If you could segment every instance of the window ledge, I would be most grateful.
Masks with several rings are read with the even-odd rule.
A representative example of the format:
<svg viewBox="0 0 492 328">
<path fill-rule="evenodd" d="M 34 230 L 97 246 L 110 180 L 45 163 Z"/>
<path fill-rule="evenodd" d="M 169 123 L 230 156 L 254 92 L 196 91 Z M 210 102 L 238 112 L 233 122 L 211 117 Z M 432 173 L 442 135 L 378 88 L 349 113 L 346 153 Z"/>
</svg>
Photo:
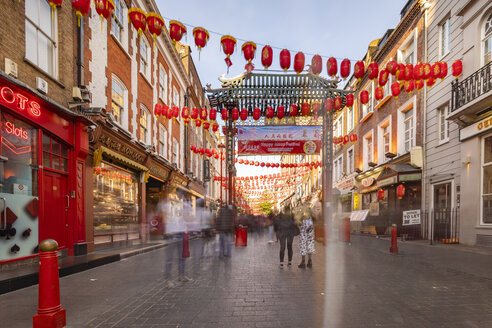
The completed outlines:
<svg viewBox="0 0 492 328">
<path fill-rule="evenodd" d="M 368 119 L 375 113 L 372 111 L 368 113 L 362 118 L 361 118 L 360 122 L 364 122 L 368 120 Z"/>
<path fill-rule="evenodd" d="M 41 68 L 36 64 L 31 61 L 25 57 L 23 58 L 24 62 L 25 62 L 37 70 L 50 80 L 57 84 L 59 86 L 64 89 L 66 88 L 66 86 L 56 78 Z"/>
<path fill-rule="evenodd" d="M 449 141 L 449 138 L 448 138 L 444 140 L 439 140 L 438 143 L 437 147 L 441 146 L 442 145 L 449 143 L 450 139 Z"/>
<path fill-rule="evenodd" d="M 152 88 L 152 85 L 149 80 L 147 76 L 141 71 L 139 71 L 139 73 L 143 78 L 148 85 Z"/>
<path fill-rule="evenodd" d="M 375 109 L 378 109 L 382 107 L 391 97 L 391 95 L 388 95 L 384 97 L 375 107 Z"/>
<path fill-rule="evenodd" d="M 492 224 L 489 224 L 487 225 L 484 224 L 482 225 L 475 226 L 476 230 L 477 229 L 492 230 Z"/>
<path fill-rule="evenodd" d="M 130 55 L 121 43 L 114 35 L 111 31 L 110 34 L 112 38 L 118 46 L 126 56 L 129 60 L 131 60 L 131 56 Z"/>
</svg>

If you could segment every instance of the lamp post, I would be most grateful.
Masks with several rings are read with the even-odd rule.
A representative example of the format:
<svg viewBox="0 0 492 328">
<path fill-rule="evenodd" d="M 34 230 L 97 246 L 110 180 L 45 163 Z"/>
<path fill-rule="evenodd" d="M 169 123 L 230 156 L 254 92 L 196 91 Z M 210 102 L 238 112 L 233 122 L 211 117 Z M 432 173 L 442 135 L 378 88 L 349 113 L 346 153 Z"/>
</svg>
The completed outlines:
<svg viewBox="0 0 492 328">
<path fill-rule="evenodd" d="M 223 170 L 222 169 L 223 165 L 223 161 L 224 157 L 223 154 L 223 150 L 225 147 L 225 145 L 221 143 L 221 144 L 217 145 L 219 146 L 217 147 L 221 149 L 220 158 L 220 177 L 221 175 L 220 184 L 220 195 L 221 207 L 223 202 L 222 191 L 223 188 L 222 185 Z"/>
</svg>

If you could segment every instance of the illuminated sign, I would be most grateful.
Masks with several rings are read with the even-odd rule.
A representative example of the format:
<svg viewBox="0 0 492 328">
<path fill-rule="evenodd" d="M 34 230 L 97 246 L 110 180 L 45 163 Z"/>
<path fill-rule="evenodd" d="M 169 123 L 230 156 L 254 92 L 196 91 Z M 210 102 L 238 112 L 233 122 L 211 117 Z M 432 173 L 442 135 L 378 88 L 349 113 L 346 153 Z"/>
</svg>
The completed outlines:
<svg viewBox="0 0 492 328">
<path fill-rule="evenodd" d="M 15 126 L 12 122 L 6 121 L 7 122 L 3 122 L 4 129 L 2 130 L 7 134 L 9 134 L 25 140 L 29 140 L 28 131 L 21 127 L 20 128 L 16 127 Z"/>
<path fill-rule="evenodd" d="M 31 152 L 31 146 L 17 146 L 4 137 L 1 137 L 0 140 L 2 145 L 4 146 L 15 154 L 18 155 L 27 153 Z"/>
<path fill-rule="evenodd" d="M 492 116 L 490 116 L 472 124 L 461 129 L 460 130 L 460 141 L 467 139 L 476 135 L 492 129 Z"/>
<path fill-rule="evenodd" d="M 15 92 L 10 88 L 5 86 L 0 89 L 0 102 L 6 105 L 11 105 L 8 107 L 16 106 L 17 110 L 23 112 L 27 111 L 31 115 L 37 117 L 41 116 L 41 107 L 39 103 L 35 101 L 31 100 L 25 96 L 19 93 Z"/>
</svg>

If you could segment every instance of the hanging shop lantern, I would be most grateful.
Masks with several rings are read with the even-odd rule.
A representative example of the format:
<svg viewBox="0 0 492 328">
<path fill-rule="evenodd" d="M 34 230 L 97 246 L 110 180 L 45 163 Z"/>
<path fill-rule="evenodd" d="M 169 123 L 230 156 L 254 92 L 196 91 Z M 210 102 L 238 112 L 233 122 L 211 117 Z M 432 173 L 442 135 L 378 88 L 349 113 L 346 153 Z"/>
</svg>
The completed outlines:
<svg viewBox="0 0 492 328">
<path fill-rule="evenodd" d="M 352 93 L 348 94 L 347 94 L 345 98 L 346 98 L 346 105 L 349 109 L 350 108 L 353 106 L 354 102 L 354 94 Z"/>
<path fill-rule="evenodd" d="M 279 106 L 277 109 L 277 118 L 280 119 L 284 118 L 285 114 L 285 107 L 283 106 Z"/>
<path fill-rule="evenodd" d="M 342 98 L 340 96 L 336 96 L 338 97 L 335 97 L 333 103 L 334 101 L 334 109 L 337 111 L 341 109 L 342 107 Z"/>
<path fill-rule="evenodd" d="M 424 80 L 420 79 L 419 80 L 415 80 L 415 90 L 416 88 L 419 92 L 424 86 Z"/>
<path fill-rule="evenodd" d="M 175 20 L 171 20 L 169 23 L 169 34 L 172 41 L 174 48 L 177 41 L 178 42 L 182 40 L 183 35 L 187 33 L 187 30 L 185 26 L 180 22 Z"/>
<path fill-rule="evenodd" d="M 448 70 L 448 66 L 446 62 L 440 62 L 440 73 L 439 78 L 443 79 L 442 80 L 447 76 Z"/>
<path fill-rule="evenodd" d="M 431 76 L 432 69 L 430 63 L 424 63 L 423 66 L 423 76 L 422 76 L 424 80 L 428 80 Z"/>
<path fill-rule="evenodd" d="M 290 53 L 287 49 L 283 49 L 280 53 L 280 65 L 283 70 L 286 71 L 290 68 L 291 62 L 291 58 Z"/>
<path fill-rule="evenodd" d="M 308 116 L 310 113 L 310 104 L 308 103 L 303 103 L 301 107 L 301 112 L 303 116 Z"/>
<path fill-rule="evenodd" d="M 165 24 L 163 19 L 159 14 L 151 12 L 152 13 L 148 13 L 146 17 L 148 30 L 152 34 L 154 42 L 155 43 L 157 38 L 161 35 L 163 27 L 166 26 L 163 24 Z"/>
<path fill-rule="evenodd" d="M 231 112 L 231 117 L 233 121 L 237 121 L 239 118 L 239 112 L 238 108 L 233 108 Z"/>
<path fill-rule="evenodd" d="M 207 120 L 208 112 L 206 108 L 201 108 L 200 111 L 200 119 L 203 121 Z"/>
<path fill-rule="evenodd" d="M 423 75 L 423 64 L 419 62 L 418 63 L 414 65 L 413 75 L 413 79 L 417 80 L 422 79 Z"/>
<path fill-rule="evenodd" d="M 327 62 L 327 72 L 329 76 L 334 77 L 337 73 L 338 68 L 337 67 L 337 61 L 334 57 L 330 57 Z"/>
<path fill-rule="evenodd" d="M 245 121 L 248 117 L 248 112 L 247 108 L 242 108 L 240 112 L 240 117 L 242 121 Z"/>
<path fill-rule="evenodd" d="M 268 119 L 272 119 L 274 116 L 274 111 L 273 107 L 269 106 L 266 109 L 266 118 Z"/>
<path fill-rule="evenodd" d="M 209 110 L 209 118 L 211 121 L 215 121 L 216 120 L 217 112 L 214 108 L 213 108 Z"/>
<path fill-rule="evenodd" d="M 236 39 L 233 37 L 229 35 L 224 35 L 226 36 L 221 37 L 221 43 L 223 50 L 227 57 L 225 59 L 226 64 L 228 68 L 232 65 L 232 63 L 230 59 L 230 57 L 234 52 L 234 51 L 236 44 Z"/>
<path fill-rule="evenodd" d="M 377 87 L 375 90 L 375 99 L 378 101 L 382 100 L 384 97 L 384 89 L 381 87 Z"/>
<path fill-rule="evenodd" d="M 187 107 L 183 107 L 181 113 L 181 117 L 184 119 L 188 119 L 190 116 L 190 112 L 188 108 Z"/>
<path fill-rule="evenodd" d="M 377 193 L 377 199 L 380 201 L 384 200 L 384 191 L 383 189 L 379 189 Z"/>
<path fill-rule="evenodd" d="M 311 68 L 312 74 L 316 75 L 317 76 L 321 73 L 322 69 L 322 59 L 320 55 L 317 54 L 312 57 Z"/>
<path fill-rule="evenodd" d="M 169 120 L 173 118 L 173 112 L 172 108 L 169 108 L 169 106 L 166 112 L 166 116 L 168 120 L 169 118 Z"/>
<path fill-rule="evenodd" d="M 226 135 L 227 133 L 227 127 L 226 126 L 222 126 L 222 131 L 223 135 Z"/>
<path fill-rule="evenodd" d="M 382 69 L 379 74 L 379 76 L 378 83 L 380 87 L 381 87 L 385 86 L 388 81 L 389 75 L 389 71 L 388 73 L 387 69 Z"/>
<path fill-rule="evenodd" d="M 219 127 L 220 126 L 216 123 L 213 123 L 212 126 L 212 130 L 213 132 L 217 132 Z"/>
<path fill-rule="evenodd" d="M 254 164 L 257 168 L 260 164 L 257 160 Z M 256 177 L 255 175 L 255 179 L 258 179 L 257 175 Z"/>
<path fill-rule="evenodd" d="M 204 121 L 203 124 L 203 129 L 208 130 L 210 127 L 210 122 L 206 121 Z"/>
<path fill-rule="evenodd" d="M 198 109 L 194 107 L 195 108 L 192 108 L 190 117 L 192 117 L 190 118 L 194 120 L 198 119 L 199 114 L 199 110 Z"/>
<path fill-rule="evenodd" d="M 244 43 L 241 48 L 242 51 L 245 59 L 249 63 L 253 60 L 255 56 L 255 52 L 257 47 L 255 43 L 250 41 Z"/>
<path fill-rule="evenodd" d="M 217 159 L 215 160 L 219 159 L 219 153 L 218 155 L 217 153 L 213 155 L 214 159 Z"/>
<path fill-rule="evenodd" d="M 366 105 L 369 101 L 369 94 L 368 90 L 364 90 L 360 92 L 360 100 L 363 105 Z"/>
<path fill-rule="evenodd" d="M 128 16 L 133 26 L 137 32 L 139 37 L 145 32 L 146 28 L 146 13 L 142 10 L 139 8 L 131 8 L 129 9 L 128 10 Z"/>
<path fill-rule="evenodd" d="M 415 83 L 413 79 L 411 80 L 409 80 L 405 81 L 404 86 L 405 92 L 409 93 L 410 95 L 413 91 L 415 86 Z"/>
<path fill-rule="evenodd" d="M 398 198 L 401 199 L 404 197 L 405 193 L 405 188 L 403 184 L 400 184 L 396 189 L 396 193 Z"/>
<path fill-rule="evenodd" d="M 253 114 L 253 118 L 255 121 L 259 120 L 261 116 L 261 112 L 260 108 L 256 107 L 255 109 L 254 107 Z"/>
<path fill-rule="evenodd" d="M 386 66 L 386 70 L 387 70 L 389 74 L 394 75 L 392 76 L 396 75 L 396 73 L 398 66 L 397 62 L 393 60 L 392 60 L 388 62 Z"/>
<path fill-rule="evenodd" d="M 173 119 L 177 119 L 179 116 L 180 111 L 178 106 L 173 106 L 172 109 L 172 113 Z"/>
<path fill-rule="evenodd" d="M 350 74 L 351 67 L 351 63 L 349 59 L 346 58 L 342 60 L 340 67 L 340 74 L 343 79 L 346 79 Z"/>
<path fill-rule="evenodd" d="M 378 78 L 379 71 L 378 64 L 377 62 L 372 62 L 368 67 L 368 77 L 370 80 L 374 80 L 374 79 Z"/>
<path fill-rule="evenodd" d="M 298 110 L 297 105 L 293 104 L 291 106 L 290 104 L 289 111 L 289 115 L 292 117 L 297 116 L 298 112 Z"/>
<path fill-rule="evenodd" d="M 195 45 L 198 47 L 199 55 L 202 48 L 205 47 L 209 38 L 209 34 L 207 30 L 201 27 L 195 27 L 192 32 L 194 37 L 195 43 Z"/>
<path fill-rule="evenodd" d="M 94 0 L 94 3 L 97 14 L 100 16 L 101 23 L 101 27 L 102 29 L 104 19 L 108 19 L 111 15 L 113 11 L 115 8 L 115 6 L 112 0 Z M 61 0 L 53 2 L 52 0 L 48 0 L 50 7 L 54 10 L 56 6 L 61 6 Z"/>
<path fill-rule="evenodd" d="M 413 75 L 414 69 L 413 64 L 409 63 L 406 65 L 405 66 L 405 80 L 411 80 L 413 79 Z"/>
<path fill-rule="evenodd" d="M 399 82 L 395 82 L 391 85 L 391 89 L 392 95 L 393 97 L 398 98 L 399 95 L 401 91 L 400 83 Z"/>
<path fill-rule="evenodd" d="M 261 60 L 262 64 L 265 68 L 266 69 L 271 66 L 273 59 L 273 52 L 272 48 L 268 45 L 265 45 L 262 50 Z"/>
<path fill-rule="evenodd" d="M 294 70 L 299 74 L 304 70 L 305 62 L 305 57 L 303 53 L 301 52 L 299 52 L 295 55 L 294 60 Z"/>
<path fill-rule="evenodd" d="M 426 86 L 428 87 L 432 87 L 435 84 L 436 80 L 434 79 L 435 78 L 431 76 L 426 82 Z"/>
<path fill-rule="evenodd" d="M 265 167 L 265 163 L 263 162 L 261 162 L 260 165 L 260 167 Z"/>
<path fill-rule="evenodd" d="M 397 80 L 402 81 L 406 80 L 405 79 L 406 73 L 405 64 L 400 63 L 399 65 L 398 63 L 398 67 L 396 72 L 396 76 Z"/>
<path fill-rule="evenodd" d="M 431 67 L 431 77 L 435 80 L 439 78 L 441 74 L 441 66 L 440 62 L 435 62 Z"/>
<path fill-rule="evenodd" d="M 462 73 L 463 69 L 463 65 L 461 60 L 456 60 L 452 65 L 452 74 L 457 80 Z"/>
<path fill-rule="evenodd" d="M 78 25 L 80 28 L 80 21 L 81 17 L 86 15 L 89 13 L 90 7 L 90 0 L 72 0 L 72 6 L 75 11 L 78 21 Z M 144 25 L 145 27 L 145 13 L 143 13 L 143 15 Z M 130 9 L 139 9 L 137 8 L 130 8 L 128 11 L 130 15 Z"/>
<path fill-rule="evenodd" d="M 364 62 L 359 60 L 359 61 L 356 62 L 354 66 L 354 76 L 357 80 L 361 80 L 363 77 L 365 73 L 365 67 Z"/>
<path fill-rule="evenodd" d="M 196 122 L 195 123 L 196 127 L 200 127 L 202 125 L 202 121 L 198 119 L 194 121 Z"/>
<path fill-rule="evenodd" d="M 183 121 L 185 125 L 188 125 L 190 123 L 191 119 L 189 118 L 184 118 Z"/>
<path fill-rule="evenodd" d="M 221 112 L 221 114 L 222 120 L 227 121 L 229 117 L 229 115 L 228 110 L 225 108 L 223 108 Z"/>
</svg>

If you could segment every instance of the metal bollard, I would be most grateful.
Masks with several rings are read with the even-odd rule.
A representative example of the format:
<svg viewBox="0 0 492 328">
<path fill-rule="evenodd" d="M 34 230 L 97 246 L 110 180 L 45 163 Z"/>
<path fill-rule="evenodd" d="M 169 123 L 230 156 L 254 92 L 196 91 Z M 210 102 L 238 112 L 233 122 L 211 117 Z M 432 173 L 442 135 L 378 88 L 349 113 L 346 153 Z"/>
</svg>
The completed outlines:
<svg viewBox="0 0 492 328">
<path fill-rule="evenodd" d="M 397 228 L 396 224 L 393 224 L 392 227 L 392 236 L 391 240 L 390 253 L 398 254 L 397 239 Z"/>
<path fill-rule="evenodd" d="M 66 311 L 61 307 L 60 298 L 59 277 L 57 251 L 58 245 L 56 241 L 52 239 L 46 239 L 40 243 L 39 247 L 40 253 L 39 282 L 39 301 L 37 313 L 33 318 L 33 328 L 60 328 L 66 326 Z"/>
</svg>

